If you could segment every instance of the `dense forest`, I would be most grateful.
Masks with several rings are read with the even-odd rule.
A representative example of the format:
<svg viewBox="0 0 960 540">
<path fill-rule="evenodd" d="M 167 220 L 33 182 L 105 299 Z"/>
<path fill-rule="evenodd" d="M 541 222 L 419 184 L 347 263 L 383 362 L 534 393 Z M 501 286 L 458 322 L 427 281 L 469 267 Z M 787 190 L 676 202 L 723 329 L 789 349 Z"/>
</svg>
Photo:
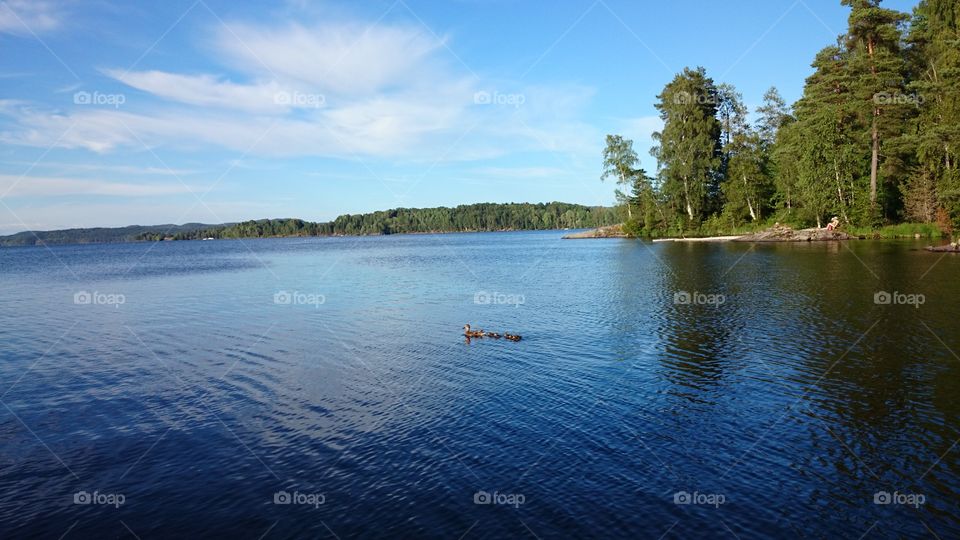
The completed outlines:
<svg viewBox="0 0 960 540">
<path fill-rule="evenodd" d="M 367 235 L 409 233 L 494 231 L 511 230 L 540 230 L 570 228 L 590 228 L 618 223 L 618 212 L 612 208 L 552 202 L 544 204 L 518 203 L 499 204 L 485 203 L 458 206 L 454 208 L 441 207 L 417 209 L 401 208 L 364 214 L 342 215 L 331 222 L 311 222 L 298 219 L 266 219 L 178 232 L 166 235 L 162 232 L 148 232 L 138 236 L 138 240 L 221 238 L 242 238 L 288 236 Z"/>
<path fill-rule="evenodd" d="M 197 223 L 190 223 L 181 225 L 167 224 L 163 225 L 141 226 L 137 225 L 111 228 L 106 227 L 90 228 L 80 228 L 46 231 L 26 231 L 6 236 L 0 236 L 0 246 L 21 246 L 90 243 L 114 243 L 135 241 L 146 235 L 167 235 L 171 236 L 197 230 L 223 226 Z"/>
<path fill-rule="evenodd" d="M 752 116 L 733 84 L 717 83 L 702 68 L 686 69 L 665 86 L 656 105 L 664 124 L 650 153 L 657 159 L 657 172 L 651 176 L 641 168 L 631 142 L 618 135 L 607 135 L 602 179 L 614 178 L 627 230 L 636 235 L 652 236 L 737 230 L 776 222 L 819 227 L 836 215 L 847 228 L 874 228 L 905 222 L 931 224 L 949 235 L 960 222 L 960 3 L 956 0 L 922 0 L 910 15 L 881 7 L 880 0 L 840 0 L 850 8 L 848 31 L 816 55 L 801 98 L 790 107 L 772 87 Z"/>
</svg>

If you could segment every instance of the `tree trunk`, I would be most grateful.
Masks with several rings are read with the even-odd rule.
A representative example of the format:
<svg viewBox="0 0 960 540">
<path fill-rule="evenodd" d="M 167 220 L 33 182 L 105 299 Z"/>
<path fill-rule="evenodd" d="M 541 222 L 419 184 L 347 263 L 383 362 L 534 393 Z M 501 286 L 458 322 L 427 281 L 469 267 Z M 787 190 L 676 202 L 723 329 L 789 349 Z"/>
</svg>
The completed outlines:
<svg viewBox="0 0 960 540">
<path fill-rule="evenodd" d="M 871 207 L 876 206 L 877 192 L 877 174 L 879 155 L 879 147 L 878 118 L 880 111 L 880 107 L 874 107 L 874 111 L 871 131 L 872 147 L 870 185 L 870 197 Z M 874 43 L 872 35 L 867 41 L 868 51 L 868 55 L 870 59 L 870 68 L 872 75 L 876 76 L 876 65 L 874 61 Z"/>
<path fill-rule="evenodd" d="M 629 198 L 627 198 L 626 203 L 627 208 L 628 212 L 628 220 L 632 220 L 631 203 Z M 625 175 L 622 169 L 620 170 L 621 180 L 620 184 L 626 186 L 626 182 Z"/>
<path fill-rule="evenodd" d="M 689 187 L 687 178 L 684 178 L 684 186 L 685 200 L 686 210 L 688 214 L 690 221 L 692 222 L 694 218 L 692 207 L 690 202 Z"/>
<path fill-rule="evenodd" d="M 846 206 L 844 197 L 842 191 L 842 189 L 839 172 L 836 162 L 834 163 L 835 169 L 835 177 L 838 195 L 839 201 L 841 205 L 841 214 L 845 222 L 849 222 L 848 216 L 846 214 L 845 210 Z"/>
<path fill-rule="evenodd" d="M 757 220 L 757 216 L 755 212 L 749 196 L 747 195 L 746 200 L 751 218 L 752 222 Z M 745 188 L 748 186 L 746 175 L 742 175 L 743 180 Z"/>
<path fill-rule="evenodd" d="M 871 206 L 875 206 L 877 198 L 877 182 L 879 151 L 879 136 L 877 122 L 877 116 L 880 110 L 875 110 L 871 133 L 872 143 L 871 169 L 870 174 L 870 198 Z"/>
</svg>

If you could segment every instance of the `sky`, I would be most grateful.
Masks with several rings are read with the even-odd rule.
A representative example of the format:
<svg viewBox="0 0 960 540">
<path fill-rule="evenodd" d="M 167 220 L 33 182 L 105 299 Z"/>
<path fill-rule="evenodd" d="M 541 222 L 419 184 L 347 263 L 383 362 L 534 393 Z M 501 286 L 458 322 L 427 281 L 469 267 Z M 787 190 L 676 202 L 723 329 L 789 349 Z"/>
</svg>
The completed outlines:
<svg viewBox="0 0 960 540">
<path fill-rule="evenodd" d="M 452 206 L 480 202 L 563 202 L 611 205 L 614 185 L 600 181 L 604 135 L 615 132 L 631 139 L 646 171 L 656 171 L 650 135 L 662 126 L 654 106 L 658 92 L 684 67 L 703 66 L 715 81 L 734 84 L 753 110 L 768 87 L 776 86 L 789 104 L 799 98 L 815 54 L 845 30 L 848 9 L 837 0 L 672 1 L 580 0 L 533 1 L 495 0 L 233 1 L 229 0 L 0 0 L 0 235 L 26 230 L 197 222 L 214 223 L 289 216 L 324 222 L 341 215 L 400 207 Z M 884 6 L 910 12 L 915 1 L 887 0 Z"/>
</svg>

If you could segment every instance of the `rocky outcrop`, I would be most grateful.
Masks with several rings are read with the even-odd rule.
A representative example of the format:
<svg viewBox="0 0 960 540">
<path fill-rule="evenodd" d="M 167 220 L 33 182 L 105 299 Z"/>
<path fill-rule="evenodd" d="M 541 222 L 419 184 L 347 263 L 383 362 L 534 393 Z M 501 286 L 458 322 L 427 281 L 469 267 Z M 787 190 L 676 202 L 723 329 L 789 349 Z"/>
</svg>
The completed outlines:
<svg viewBox="0 0 960 540">
<path fill-rule="evenodd" d="M 577 239 L 600 238 L 626 238 L 629 236 L 622 230 L 622 225 L 618 224 L 580 232 L 563 236 L 562 239 Z"/>
<path fill-rule="evenodd" d="M 950 244 L 939 246 L 927 246 L 926 250 L 934 252 L 943 252 L 960 253 L 960 243 L 955 242 Z"/>
<path fill-rule="evenodd" d="M 788 226 L 778 224 L 764 231 L 743 236 L 731 241 L 740 242 L 783 242 L 838 241 L 856 239 L 859 237 L 850 235 L 841 231 L 816 228 L 812 228 L 796 230 Z"/>
</svg>

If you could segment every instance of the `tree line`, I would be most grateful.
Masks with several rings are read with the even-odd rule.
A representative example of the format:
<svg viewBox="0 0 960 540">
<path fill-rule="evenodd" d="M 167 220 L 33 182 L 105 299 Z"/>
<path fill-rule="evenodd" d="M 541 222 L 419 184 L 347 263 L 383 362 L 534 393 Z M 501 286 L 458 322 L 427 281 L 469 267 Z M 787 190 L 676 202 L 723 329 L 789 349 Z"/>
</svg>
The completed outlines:
<svg viewBox="0 0 960 540">
<path fill-rule="evenodd" d="M 181 231 L 167 235 L 162 232 L 152 231 L 139 235 L 136 240 L 172 240 L 308 236 L 365 235 L 380 235 L 404 233 L 469 232 L 515 230 L 542 230 L 572 228 L 593 228 L 617 223 L 621 220 L 616 209 L 607 207 L 591 207 L 574 204 L 553 202 L 536 204 L 526 203 L 484 203 L 458 206 L 454 208 L 443 207 L 429 208 L 401 208 L 362 214 L 342 215 L 329 222 L 312 222 L 299 219 L 264 219 Z"/>
<path fill-rule="evenodd" d="M 911 15 L 882 7 L 880 0 L 840 0 L 850 8 L 847 31 L 816 55 L 801 98 L 789 107 L 774 86 L 767 91 L 751 122 L 748 109 L 733 84 L 716 83 L 703 68 L 685 69 L 664 87 L 655 103 L 664 127 L 653 135 L 657 170 L 653 176 L 641 169 L 631 141 L 612 134 L 605 139 L 603 179 L 614 178 L 628 231 L 637 235 L 681 234 L 685 232 L 730 230 L 775 221 L 804 226 L 822 226 L 832 215 L 855 227 L 874 227 L 903 222 L 935 223 L 947 233 L 960 224 L 960 5 L 956 0 L 921 0 Z"/>
</svg>

